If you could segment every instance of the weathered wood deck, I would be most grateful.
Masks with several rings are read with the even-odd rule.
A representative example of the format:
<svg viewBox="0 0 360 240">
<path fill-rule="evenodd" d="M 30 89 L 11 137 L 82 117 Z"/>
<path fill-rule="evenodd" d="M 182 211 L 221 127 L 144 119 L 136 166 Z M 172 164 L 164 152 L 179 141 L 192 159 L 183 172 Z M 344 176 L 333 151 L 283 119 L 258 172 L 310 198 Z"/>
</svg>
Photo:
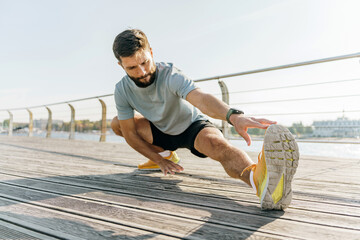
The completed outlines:
<svg viewBox="0 0 360 240">
<path fill-rule="evenodd" d="M 240 181 L 228 178 L 220 164 L 210 159 L 201 159 L 193 156 L 186 150 L 177 151 L 185 169 L 183 173 L 165 177 L 160 172 L 138 171 L 135 166 L 146 159 L 125 144 L 105 143 L 67 140 L 0 136 L 0 239 L 191 239 L 244 239 L 248 238 L 295 239 L 360 239 L 360 160 L 348 159 L 336 159 L 302 156 L 293 185 L 294 195 L 292 205 L 285 211 L 261 211 L 253 190 Z M 256 154 L 250 154 L 256 160 Z"/>
</svg>

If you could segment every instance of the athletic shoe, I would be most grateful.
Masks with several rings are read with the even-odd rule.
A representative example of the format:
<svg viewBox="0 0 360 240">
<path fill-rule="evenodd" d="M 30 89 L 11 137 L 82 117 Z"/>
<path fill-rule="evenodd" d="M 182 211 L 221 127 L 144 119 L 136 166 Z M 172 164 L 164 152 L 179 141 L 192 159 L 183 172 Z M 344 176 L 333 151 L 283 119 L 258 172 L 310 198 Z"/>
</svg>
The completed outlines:
<svg viewBox="0 0 360 240">
<path fill-rule="evenodd" d="M 251 170 L 250 175 L 250 180 L 252 187 L 257 190 L 257 195 L 260 199 L 261 209 L 266 210 L 274 209 L 279 210 L 283 210 L 289 206 L 292 198 L 292 192 L 291 183 L 297 167 L 299 159 L 299 149 L 294 137 L 287 128 L 279 125 L 270 125 L 266 131 L 262 150 L 259 155 L 257 164 L 253 164 L 242 171 Z"/>
<path fill-rule="evenodd" d="M 175 163 L 177 164 L 181 161 L 180 160 L 177 155 L 175 151 L 166 151 L 159 153 L 164 159 L 170 160 Z M 149 159 L 146 163 L 140 164 L 138 165 L 138 169 L 143 170 L 161 170 L 161 169 L 157 164 L 150 160 Z"/>
</svg>

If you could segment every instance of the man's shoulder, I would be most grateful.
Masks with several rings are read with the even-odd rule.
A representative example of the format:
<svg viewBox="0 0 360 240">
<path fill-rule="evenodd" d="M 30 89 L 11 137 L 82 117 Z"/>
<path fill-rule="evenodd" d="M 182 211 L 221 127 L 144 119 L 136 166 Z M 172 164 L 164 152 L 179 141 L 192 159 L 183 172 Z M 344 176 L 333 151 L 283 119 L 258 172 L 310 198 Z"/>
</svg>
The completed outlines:
<svg viewBox="0 0 360 240">
<path fill-rule="evenodd" d="M 127 76 L 123 76 L 125 77 L 122 77 L 120 81 L 115 84 L 115 91 L 114 89 L 115 96 L 120 95 L 118 94 L 122 95 L 126 93 L 127 92 L 129 92 L 125 90 L 129 88 L 129 81 Z"/>
<path fill-rule="evenodd" d="M 182 73 L 180 69 L 176 67 L 173 63 L 167 62 L 159 62 L 158 61 L 157 66 L 159 70 L 159 71 L 163 71 L 168 72 L 172 74 L 175 74 Z"/>
<path fill-rule="evenodd" d="M 165 70 L 171 70 L 173 67 L 173 63 L 165 62 L 157 62 L 156 64 L 158 68 L 160 71 Z"/>
<path fill-rule="evenodd" d="M 186 77 L 180 69 L 178 68 L 172 63 L 159 62 L 157 64 L 160 74 L 168 81 L 172 81 L 175 79 L 182 78 L 186 78 Z"/>
<path fill-rule="evenodd" d="M 162 79 L 166 79 L 170 77 L 172 73 L 173 69 L 173 64 L 171 63 L 163 62 L 160 62 L 156 63 L 156 64 L 160 78 Z"/>
<path fill-rule="evenodd" d="M 120 81 L 116 83 L 115 87 L 116 89 L 123 88 L 127 83 L 128 85 L 129 80 L 128 82 L 128 76 L 123 76 Z"/>
</svg>

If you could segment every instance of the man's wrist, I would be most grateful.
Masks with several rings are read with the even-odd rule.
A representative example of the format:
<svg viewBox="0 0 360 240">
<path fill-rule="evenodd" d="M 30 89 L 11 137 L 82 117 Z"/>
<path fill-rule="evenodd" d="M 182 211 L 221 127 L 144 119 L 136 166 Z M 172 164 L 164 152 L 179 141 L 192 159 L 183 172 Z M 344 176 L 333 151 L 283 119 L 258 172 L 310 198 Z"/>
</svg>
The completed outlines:
<svg viewBox="0 0 360 240">
<path fill-rule="evenodd" d="M 229 124 L 234 125 L 232 124 L 234 117 L 234 116 L 244 114 L 244 112 L 240 110 L 232 108 L 231 107 L 227 113 L 226 118 L 226 119 Z"/>
<path fill-rule="evenodd" d="M 231 125 L 235 125 L 236 123 L 236 119 L 243 116 L 243 114 L 235 114 L 231 115 L 229 119 L 231 123 Z"/>
</svg>

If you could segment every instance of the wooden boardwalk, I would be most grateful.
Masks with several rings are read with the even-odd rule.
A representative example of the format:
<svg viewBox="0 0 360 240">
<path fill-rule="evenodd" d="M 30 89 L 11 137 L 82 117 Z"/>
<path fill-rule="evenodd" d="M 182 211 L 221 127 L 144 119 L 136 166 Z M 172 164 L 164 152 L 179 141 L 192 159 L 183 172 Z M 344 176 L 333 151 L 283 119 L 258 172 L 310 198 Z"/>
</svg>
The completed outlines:
<svg viewBox="0 0 360 240">
<path fill-rule="evenodd" d="M 228 178 L 220 164 L 210 159 L 201 159 L 192 155 L 186 150 L 177 151 L 181 159 L 185 171 L 177 175 L 164 177 L 160 172 L 138 171 L 136 166 L 146 159 L 125 144 L 38 138 L 0 136 L 0 239 L 143 239 L 298 239 L 360 239 L 360 160 L 327 158 L 302 156 L 293 185 L 294 194 L 292 204 L 286 211 L 261 211 L 253 190 L 240 181 Z M 252 158 L 256 159 L 258 154 L 251 154 Z"/>
</svg>

